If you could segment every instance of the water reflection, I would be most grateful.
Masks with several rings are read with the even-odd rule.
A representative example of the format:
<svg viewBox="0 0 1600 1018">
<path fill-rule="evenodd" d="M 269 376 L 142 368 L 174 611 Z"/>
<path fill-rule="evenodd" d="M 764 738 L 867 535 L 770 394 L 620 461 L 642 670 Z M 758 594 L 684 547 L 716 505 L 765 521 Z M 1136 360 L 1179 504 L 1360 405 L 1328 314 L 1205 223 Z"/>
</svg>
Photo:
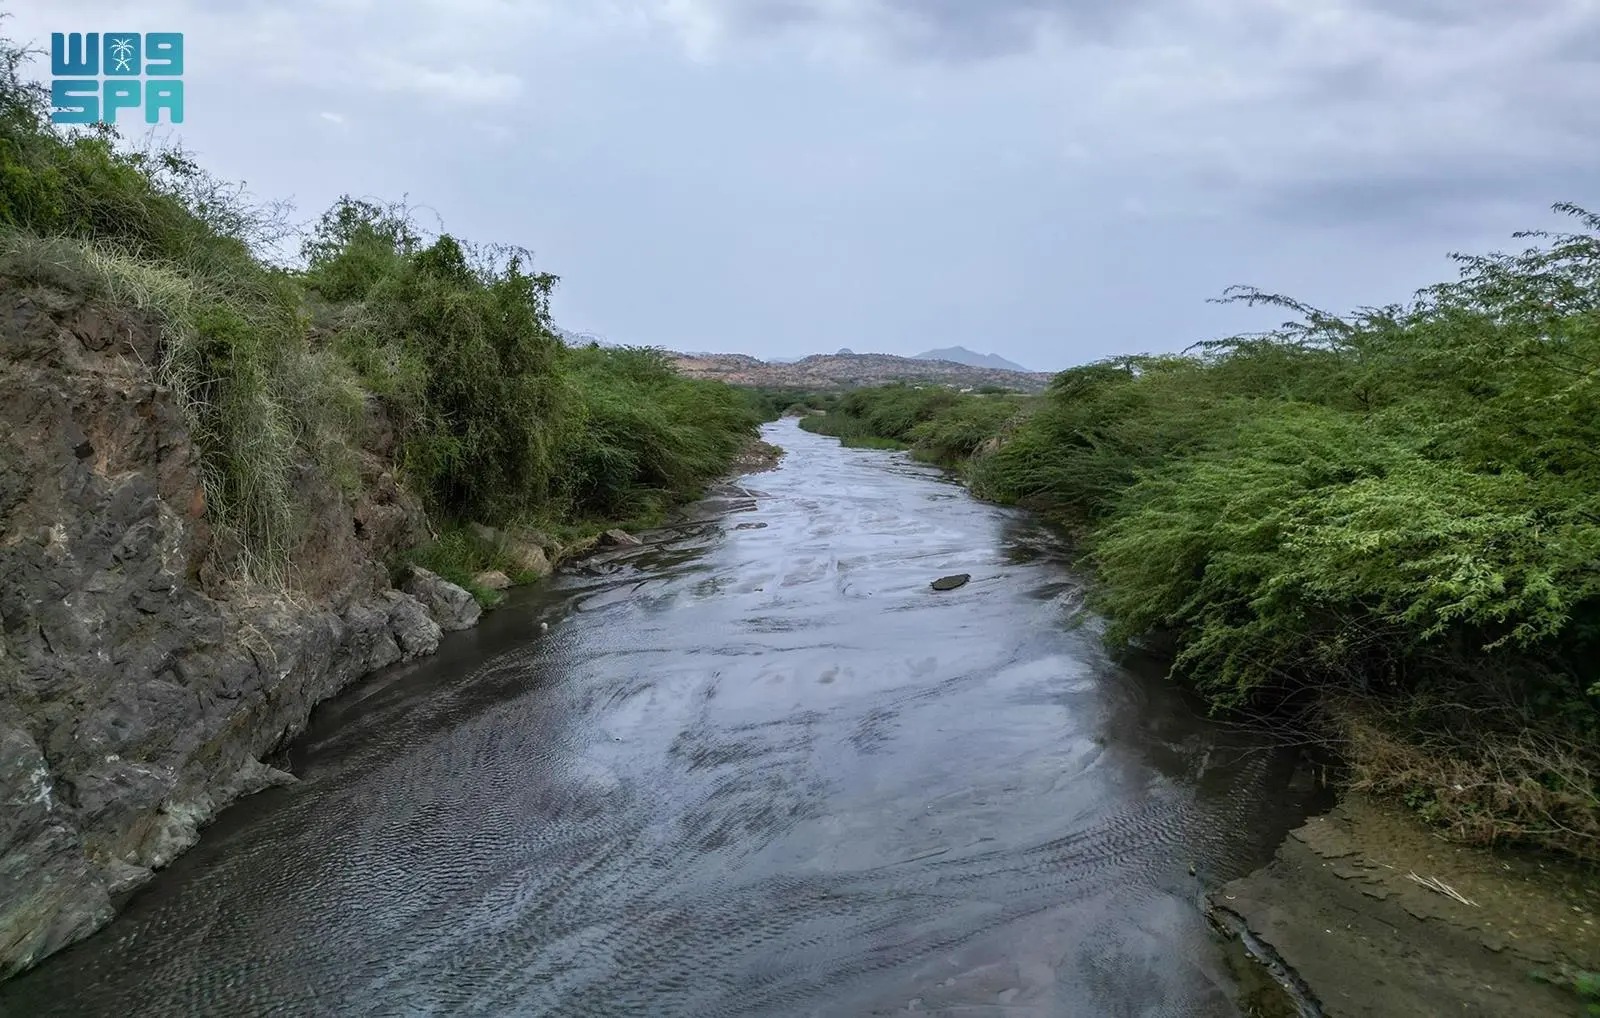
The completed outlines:
<svg viewBox="0 0 1600 1018">
<path fill-rule="evenodd" d="M 1195 906 L 1198 878 L 1230 875 L 1258 862 L 1307 805 L 1293 754 L 1249 733 L 1208 723 L 1160 677 L 1110 661 L 1089 623 L 1060 538 L 1020 513 L 975 502 L 931 467 L 805 435 L 786 422 L 773 430 L 790 452 L 782 468 L 722 491 L 655 537 L 653 547 L 610 552 L 513 603 L 430 661 L 389 672 L 325 707 L 290 758 L 303 783 L 263 795 L 232 812 L 106 931 L 0 990 L 0 1002 L 29 1014 L 783 1014 L 1234 1014 L 1231 985 Z M 955 570 L 974 575 L 968 587 L 935 595 L 928 581 Z"/>
</svg>

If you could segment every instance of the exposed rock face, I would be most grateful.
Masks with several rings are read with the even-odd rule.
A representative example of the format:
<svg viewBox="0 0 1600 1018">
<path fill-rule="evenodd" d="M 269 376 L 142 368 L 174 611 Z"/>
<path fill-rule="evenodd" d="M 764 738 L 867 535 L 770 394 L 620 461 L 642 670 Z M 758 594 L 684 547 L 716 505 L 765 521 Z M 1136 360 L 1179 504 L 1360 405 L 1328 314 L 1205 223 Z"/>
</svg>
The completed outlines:
<svg viewBox="0 0 1600 1018">
<path fill-rule="evenodd" d="M 302 730 L 314 705 L 373 669 L 434 651 L 442 629 L 418 598 L 390 589 L 382 562 L 425 531 L 421 512 L 370 453 L 361 460 L 366 494 L 354 502 L 308 468 L 295 482 L 312 515 L 294 555 L 296 595 L 222 578 L 208 563 L 211 546 L 199 460 L 176 404 L 146 366 L 160 363 L 160 332 L 150 323 L 51 292 L 22 292 L 0 279 L 0 551 L 0 978 L 103 925 L 120 897 L 196 841 L 198 828 L 235 798 L 291 778 L 261 763 L 261 757 Z"/>
</svg>

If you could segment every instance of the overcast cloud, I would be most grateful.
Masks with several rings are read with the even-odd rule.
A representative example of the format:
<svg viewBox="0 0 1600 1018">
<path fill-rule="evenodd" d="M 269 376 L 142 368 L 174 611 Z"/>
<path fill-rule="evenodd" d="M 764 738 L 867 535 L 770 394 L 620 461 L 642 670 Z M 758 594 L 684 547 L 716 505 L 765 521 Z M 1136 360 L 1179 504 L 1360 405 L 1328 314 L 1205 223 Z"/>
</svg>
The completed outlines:
<svg viewBox="0 0 1600 1018">
<path fill-rule="evenodd" d="M 212 168 L 313 215 L 341 193 L 409 199 L 459 236 L 524 244 L 563 279 L 554 310 L 561 325 L 625 342 L 782 356 L 849 348 L 909 354 L 956 343 L 1049 370 L 1120 352 L 1179 349 L 1194 341 L 1274 323 L 1270 315 L 1205 302 L 1233 282 L 1281 290 L 1333 309 L 1392 301 L 1450 273 L 1446 252 L 1508 246 L 1515 228 L 1559 225 L 1546 208 L 1561 199 L 1600 208 L 1600 0 L 545 0 L 149 1 L 132 20 L 121 3 L 59 0 L 15 13 L 6 32 L 46 47 L 50 31 L 184 31 L 187 122 L 175 133 Z"/>
</svg>

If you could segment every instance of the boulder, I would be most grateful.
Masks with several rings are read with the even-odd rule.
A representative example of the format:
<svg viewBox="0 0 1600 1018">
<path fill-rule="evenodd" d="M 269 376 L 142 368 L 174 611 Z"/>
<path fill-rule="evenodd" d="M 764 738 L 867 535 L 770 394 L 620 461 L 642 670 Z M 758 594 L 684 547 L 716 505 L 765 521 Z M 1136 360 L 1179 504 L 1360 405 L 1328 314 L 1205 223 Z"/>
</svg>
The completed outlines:
<svg viewBox="0 0 1600 1018">
<path fill-rule="evenodd" d="M 612 529 L 604 532 L 600 537 L 600 544 L 607 547 L 625 547 L 640 546 L 643 542 L 638 538 L 620 529 Z"/>
<path fill-rule="evenodd" d="M 551 573 L 553 568 L 549 557 L 542 547 L 534 544 L 513 540 L 502 548 L 516 572 L 535 578 L 541 578 Z"/>
<path fill-rule="evenodd" d="M 473 578 L 473 583 L 477 586 L 490 590 L 498 591 L 507 589 L 513 585 L 511 579 L 503 572 L 496 570 L 490 570 L 476 574 Z"/>
<path fill-rule="evenodd" d="M 930 584 L 935 591 L 946 591 L 955 589 L 965 585 L 971 579 L 970 574 L 963 573 L 946 576 L 937 579 Z"/>
<path fill-rule="evenodd" d="M 552 572 L 553 567 L 546 549 L 552 542 L 540 535 L 531 531 L 510 533 L 477 523 L 469 524 L 469 530 L 481 541 L 505 556 L 514 572 L 540 579 Z"/>
<path fill-rule="evenodd" d="M 379 596 L 386 602 L 387 628 L 401 655 L 401 660 L 409 660 L 434 653 L 442 636 L 441 627 L 434 621 L 428 608 L 413 597 L 390 591 Z"/>
<path fill-rule="evenodd" d="M 448 632 L 469 629 L 477 624 L 481 615 L 481 608 L 470 592 L 421 567 L 414 566 L 401 588 L 420 601 L 441 629 Z"/>
</svg>

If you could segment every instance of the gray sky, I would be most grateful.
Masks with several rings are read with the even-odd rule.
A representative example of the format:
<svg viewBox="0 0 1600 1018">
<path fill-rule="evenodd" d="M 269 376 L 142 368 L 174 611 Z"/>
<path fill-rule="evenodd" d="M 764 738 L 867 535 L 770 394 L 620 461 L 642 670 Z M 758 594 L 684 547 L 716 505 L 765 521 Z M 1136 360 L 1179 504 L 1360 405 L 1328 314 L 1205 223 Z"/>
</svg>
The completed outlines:
<svg viewBox="0 0 1600 1018">
<path fill-rule="evenodd" d="M 1511 230 L 1562 225 L 1546 208 L 1559 199 L 1600 208 L 1600 0 L 318 0 L 146 0 L 130 20 L 125 3 L 54 0 L 23 4 L 5 31 L 47 47 L 50 31 L 184 31 L 187 121 L 176 134 L 211 169 L 314 215 L 341 193 L 410 200 L 466 239 L 523 243 L 563 280 L 554 306 L 558 323 L 623 342 L 780 356 L 851 349 L 908 354 L 955 343 L 1048 370 L 1122 352 L 1165 350 L 1278 321 L 1274 314 L 1206 303 L 1230 283 L 1252 283 L 1338 310 L 1391 301 L 1452 273 L 1446 252 L 1512 246 Z"/>
</svg>

